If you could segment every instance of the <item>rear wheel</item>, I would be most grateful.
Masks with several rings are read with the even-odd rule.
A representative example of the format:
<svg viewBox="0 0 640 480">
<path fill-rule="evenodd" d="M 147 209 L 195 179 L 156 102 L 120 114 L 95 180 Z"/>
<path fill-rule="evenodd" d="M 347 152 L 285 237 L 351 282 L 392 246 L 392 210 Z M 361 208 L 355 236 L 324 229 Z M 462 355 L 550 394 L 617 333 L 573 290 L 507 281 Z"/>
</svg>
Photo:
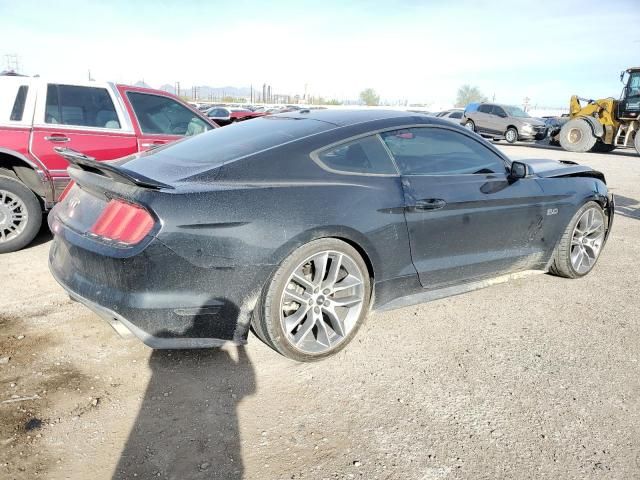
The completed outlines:
<svg viewBox="0 0 640 480">
<path fill-rule="evenodd" d="M 578 278 L 584 276 L 592 270 L 599 257 L 604 242 L 606 229 L 606 218 L 600 205 L 595 202 L 588 202 L 578 210 L 567 227 L 560 242 L 555 250 L 550 272 L 556 275 L 568 278 Z"/>
<path fill-rule="evenodd" d="M 562 148 L 571 152 L 586 152 L 592 149 L 596 143 L 596 139 L 589 124 L 585 120 L 578 118 L 568 121 L 561 129 L 559 139 Z"/>
<path fill-rule="evenodd" d="M 511 144 L 515 143 L 518 139 L 518 134 L 517 130 L 513 127 L 509 127 L 505 133 L 505 138 L 507 142 Z"/>
<path fill-rule="evenodd" d="M 636 131 L 635 136 L 634 145 L 636 150 L 639 155 L 640 153 L 640 131 Z"/>
<path fill-rule="evenodd" d="M 357 251 L 345 242 L 335 239 L 321 239 L 309 243 L 296 250 L 282 263 L 266 287 L 255 313 L 252 323 L 256 334 L 267 344 L 283 355 L 298 361 L 314 361 L 336 353 L 347 345 L 362 324 L 368 312 L 371 290 L 371 283 L 366 265 Z"/>
<path fill-rule="evenodd" d="M 40 229 L 42 221 L 42 208 L 35 194 L 18 180 L 4 176 L 0 176 L 0 253 L 7 253 L 22 249 L 34 239 Z"/>
</svg>

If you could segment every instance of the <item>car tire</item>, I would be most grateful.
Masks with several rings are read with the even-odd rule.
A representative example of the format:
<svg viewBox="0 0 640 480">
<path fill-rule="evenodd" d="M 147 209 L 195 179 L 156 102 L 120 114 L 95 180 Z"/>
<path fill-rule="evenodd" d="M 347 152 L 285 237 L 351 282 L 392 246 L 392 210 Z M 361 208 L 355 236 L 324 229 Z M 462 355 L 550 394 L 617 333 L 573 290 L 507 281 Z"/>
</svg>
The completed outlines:
<svg viewBox="0 0 640 480">
<path fill-rule="evenodd" d="M 561 145 L 563 149 L 571 152 L 580 153 L 587 152 L 593 148 L 597 140 L 593 133 L 590 125 L 583 119 L 577 118 L 569 121 L 561 128 L 559 139 Z"/>
<path fill-rule="evenodd" d="M 475 132 L 476 130 L 475 124 L 472 120 L 468 120 L 464 123 L 464 127 L 471 131 Z"/>
<path fill-rule="evenodd" d="M 638 131 L 636 131 L 635 135 L 634 144 L 636 151 L 640 156 L 640 132 Z"/>
<path fill-rule="evenodd" d="M 22 249 L 32 241 L 40 230 L 42 223 L 42 207 L 36 195 L 20 181 L 6 176 L 0 176 L 0 254 L 12 252 Z"/>
<path fill-rule="evenodd" d="M 505 133 L 505 139 L 508 143 L 513 144 L 518 140 L 518 134 L 517 129 L 513 127 L 509 127 Z"/>
<path fill-rule="evenodd" d="M 598 259 L 605 241 L 607 220 L 603 210 L 598 203 L 591 201 L 581 207 L 572 218 L 554 252 L 549 272 L 555 275 L 567 278 L 579 278 L 589 273 L 595 265 Z M 576 263 L 584 255 L 590 260 L 585 263 Z M 593 215 L 591 223 L 589 219 L 589 215 Z"/>
<path fill-rule="evenodd" d="M 614 150 L 616 146 L 612 144 L 607 144 L 600 141 L 597 141 L 593 147 L 592 146 L 591 152 L 600 153 L 609 153 Z"/>
<path fill-rule="evenodd" d="M 263 292 L 254 312 L 252 323 L 253 331 L 266 344 L 286 357 L 302 362 L 316 361 L 336 353 L 346 346 L 355 335 L 368 314 L 371 295 L 371 281 L 366 263 L 356 249 L 341 240 L 330 238 L 324 238 L 307 243 L 290 254 L 281 264 L 264 287 Z M 341 303 L 349 303 L 342 307 Z"/>
</svg>

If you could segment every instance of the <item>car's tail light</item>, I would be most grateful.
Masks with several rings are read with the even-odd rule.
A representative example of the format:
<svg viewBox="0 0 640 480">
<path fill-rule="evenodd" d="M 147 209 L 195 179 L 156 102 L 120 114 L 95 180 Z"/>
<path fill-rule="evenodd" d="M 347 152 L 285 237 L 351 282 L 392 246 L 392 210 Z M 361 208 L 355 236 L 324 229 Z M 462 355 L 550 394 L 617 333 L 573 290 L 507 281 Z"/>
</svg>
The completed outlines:
<svg viewBox="0 0 640 480">
<path fill-rule="evenodd" d="M 58 202 L 62 202 L 69 192 L 73 187 L 75 185 L 75 181 L 71 180 L 67 185 L 58 198 Z"/>
<path fill-rule="evenodd" d="M 90 233 L 108 240 L 128 245 L 133 245 L 139 243 L 152 229 L 154 225 L 153 217 L 142 207 L 112 198 L 108 203 L 90 230 Z"/>
</svg>

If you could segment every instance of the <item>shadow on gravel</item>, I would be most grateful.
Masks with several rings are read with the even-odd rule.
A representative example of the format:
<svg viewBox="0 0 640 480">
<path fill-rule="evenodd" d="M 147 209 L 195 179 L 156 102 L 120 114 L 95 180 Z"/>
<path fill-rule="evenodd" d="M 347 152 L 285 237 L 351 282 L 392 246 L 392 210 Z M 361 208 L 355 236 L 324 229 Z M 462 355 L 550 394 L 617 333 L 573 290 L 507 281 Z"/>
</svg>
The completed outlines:
<svg viewBox="0 0 640 480">
<path fill-rule="evenodd" d="M 616 214 L 626 217 L 635 219 L 640 221 L 640 201 L 635 199 L 615 194 L 615 210 Z"/>
<path fill-rule="evenodd" d="M 35 247 L 48 242 L 52 240 L 53 236 L 48 227 L 46 215 L 43 217 L 43 221 L 42 226 L 33 241 L 24 248 L 26 249 Z"/>
<path fill-rule="evenodd" d="M 563 151 L 562 147 L 551 145 L 547 141 L 543 140 L 536 142 L 518 142 L 515 144 L 510 144 L 504 141 L 494 142 L 496 145 L 503 146 L 507 146 L 528 147 L 540 149 Z M 634 157 L 638 157 L 638 154 L 634 148 L 618 148 L 606 153 L 598 152 L 587 152 L 592 153 L 606 155 L 613 155 Z"/>
<path fill-rule="evenodd" d="M 152 375 L 136 421 L 132 429 L 113 476 L 114 479 L 147 479 L 156 477 L 179 480 L 186 479 L 214 479 L 237 480 L 243 478 L 243 466 L 237 416 L 237 405 L 246 396 L 256 392 L 254 370 L 243 347 L 229 349 L 193 350 L 157 350 L 152 353 L 149 363 Z"/>
</svg>

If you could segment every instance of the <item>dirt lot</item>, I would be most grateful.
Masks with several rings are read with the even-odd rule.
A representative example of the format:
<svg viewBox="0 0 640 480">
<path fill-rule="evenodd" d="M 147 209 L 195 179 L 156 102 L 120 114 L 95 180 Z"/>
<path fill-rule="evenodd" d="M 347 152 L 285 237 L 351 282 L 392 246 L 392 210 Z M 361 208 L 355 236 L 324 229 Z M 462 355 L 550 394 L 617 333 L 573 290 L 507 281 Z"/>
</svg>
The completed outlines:
<svg viewBox="0 0 640 480">
<path fill-rule="evenodd" d="M 575 156 L 556 150 L 503 146 L 513 158 L 572 158 L 604 171 L 619 203 L 614 231 L 595 271 L 584 279 L 571 281 L 542 274 L 432 303 L 372 316 L 351 346 L 334 358 L 315 364 L 297 364 L 275 354 L 252 336 L 247 348 L 210 351 L 152 351 L 134 339 L 123 340 L 86 308 L 70 301 L 48 273 L 46 263 L 50 237 L 43 231 L 36 246 L 0 258 L 0 478 L 15 479 L 51 478 L 290 479 L 592 478 L 613 479 L 640 478 L 640 297 L 638 293 L 640 246 L 640 158 L 630 154 L 587 154 Z"/>
</svg>

